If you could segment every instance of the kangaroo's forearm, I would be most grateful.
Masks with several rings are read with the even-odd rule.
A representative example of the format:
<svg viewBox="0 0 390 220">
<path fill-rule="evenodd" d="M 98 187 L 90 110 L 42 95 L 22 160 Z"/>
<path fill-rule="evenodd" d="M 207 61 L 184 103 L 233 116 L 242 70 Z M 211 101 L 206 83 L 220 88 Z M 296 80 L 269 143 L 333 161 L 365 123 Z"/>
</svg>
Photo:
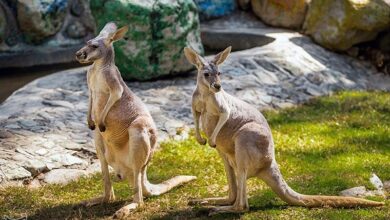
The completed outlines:
<svg viewBox="0 0 390 220">
<path fill-rule="evenodd" d="M 216 137 L 219 133 L 221 129 L 224 125 L 228 119 L 229 117 L 229 112 L 223 112 L 225 113 L 221 113 L 217 124 L 211 136 L 211 140 L 215 143 L 216 139 Z"/>
<path fill-rule="evenodd" d="M 122 89 L 115 91 L 111 92 L 107 102 L 101 114 L 100 118 L 100 122 L 104 124 L 105 124 L 105 120 L 107 115 L 109 111 L 116 102 L 121 98 L 123 91 L 123 89 Z"/>
<path fill-rule="evenodd" d="M 197 112 L 193 107 L 192 111 L 194 119 L 195 127 L 195 131 L 197 136 L 198 135 L 200 134 L 200 130 L 199 126 L 200 114 L 201 116 L 200 112 Z"/>
<path fill-rule="evenodd" d="M 92 103 L 93 105 L 92 101 L 93 102 L 92 98 L 92 94 L 90 90 L 89 91 L 89 95 L 88 108 L 87 119 L 88 121 L 92 121 Z"/>
</svg>

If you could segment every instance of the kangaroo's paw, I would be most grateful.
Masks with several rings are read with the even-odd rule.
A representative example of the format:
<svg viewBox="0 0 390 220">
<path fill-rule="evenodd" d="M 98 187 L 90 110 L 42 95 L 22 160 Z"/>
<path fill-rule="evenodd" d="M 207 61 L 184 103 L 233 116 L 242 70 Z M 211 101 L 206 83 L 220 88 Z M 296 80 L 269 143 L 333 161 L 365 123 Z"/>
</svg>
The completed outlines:
<svg viewBox="0 0 390 220">
<path fill-rule="evenodd" d="M 207 142 L 208 141 L 200 136 L 198 137 L 196 137 L 197 142 L 202 145 L 205 145 Z"/>
<path fill-rule="evenodd" d="M 215 207 L 211 208 L 210 213 L 209 211 L 209 216 L 212 216 L 217 214 L 228 213 L 243 213 L 249 211 L 249 208 L 242 206 L 237 206 L 231 205 L 233 206 L 225 206 Z"/>
<path fill-rule="evenodd" d="M 111 199 L 109 197 L 101 196 L 102 197 L 98 197 L 91 199 L 82 201 L 80 204 L 84 206 L 89 207 L 103 203 L 107 202 Z"/>
<path fill-rule="evenodd" d="M 98 124 L 99 129 L 101 132 L 105 132 L 106 128 L 105 124 L 103 123 L 99 123 L 99 126 Z"/>
<path fill-rule="evenodd" d="M 213 205 L 222 205 L 226 206 L 227 205 L 231 205 L 234 203 L 234 199 L 231 199 L 223 197 L 217 197 L 213 198 L 197 199 L 193 199 L 189 201 L 188 205 L 200 205 L 204 206 Z"/>
<path fill-rule="evenodd" d="M 94 121 L 90 120 L 87 121 L 89 129 L 94 130 L 95 130 L 95 126 L 96 128 Z"/>
<path fill-rule="evenodd" d="M 123 207 L 117 211 L 115 213 L 113 216 L 114 219 L 123 219 L 127 217 L 131 212 L 131 211 L 136 209 L 139 205 L 139 203 L 133 203 L 135 202 L 131 203 Z"/>
</svg>

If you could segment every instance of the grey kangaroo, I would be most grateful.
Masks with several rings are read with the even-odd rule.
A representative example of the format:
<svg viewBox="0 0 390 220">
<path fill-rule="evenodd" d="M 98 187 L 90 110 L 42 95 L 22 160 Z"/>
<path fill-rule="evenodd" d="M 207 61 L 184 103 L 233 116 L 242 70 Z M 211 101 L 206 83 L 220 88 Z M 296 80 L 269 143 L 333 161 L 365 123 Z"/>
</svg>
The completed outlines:
<svg viewBox="0 0 390 220">
<path fill-rule="evenodd" d="M 202 128 L 209 141 L 210 146 L 215 148 L 223 160 L 229 185 L 228 198 L 209 198 L 191 201 L 192 204 L 220 205 L 213 209 L 212 213 L 227 212 L 243 212 L 249 209 L 246 187 L 246 179 L 253 177 L 258 177 L 267 183 L 280 198 L 289 204 L 308 207 L 330 206 L 335 207 L 354 207 L 358 206 L 365 207 L 381 206 L 383 203 L 358 198 L 333 196 L 309 195 L 304 195 L 296 192 L 290 188 L 283 178 L 276 162 L 274 152 L 274 144 L 270 128 L 266 120 L 258 110 L 245 102 L 234 97 L 225 92 L 222 87 L 218 65 L 224 62 L 230 53 L 232 47 L 229 47 L 222 52 L 216 55 L 213 60 L 209 62 L 188 47 L 183 50 L 189 62 L 197 67 L 197 85 L 192 98 L 192 108 L 195 125 L 196 139 L 201 144 L 206 144 L 206 140 L 200 135 L 200 119 Z"/>
<path fill-rule="evenodd" d="M 80 49 L 76 54 L 76 59 L 81 63 L 93 63 L 87 73 L 87 77 L 89 92 L 89 103 L 87 121 L 90 129 L 94 130 L 94 139 L 98 157 L 100 161 L 104 182 L 104 195 L 84 202 L 85 205 L 89 206 L 108 201 L 114 199 L 114 192 L 111 183 L 108 167 L 108 165 L 114 168 L 118 178 L 122 180 L 126 179 L 134 188 L 133 202 L 123 207 L 115 213 L 114 217 L 122 218 L 128 215 L 132 209 L 134 209 L 143 204 L 143 196 L 153 196 L 162 194 L 181 184 L 197 178 L 193 176 L 178 176 L 157 185 L 150 183 L 147 178 L 147 166 L 157 145 L 157 130 L 151 115 L 142 101 L 126 86 L 114 61 L 114 55 L 113 42 L 119 40 L 124 36 L 128 29 L 127 27 L 123 27 L 118 30 L 114 23 L 107 23 L 103 29 L 97 37 L 87 42 L 87 45 Z"/>
</svg>

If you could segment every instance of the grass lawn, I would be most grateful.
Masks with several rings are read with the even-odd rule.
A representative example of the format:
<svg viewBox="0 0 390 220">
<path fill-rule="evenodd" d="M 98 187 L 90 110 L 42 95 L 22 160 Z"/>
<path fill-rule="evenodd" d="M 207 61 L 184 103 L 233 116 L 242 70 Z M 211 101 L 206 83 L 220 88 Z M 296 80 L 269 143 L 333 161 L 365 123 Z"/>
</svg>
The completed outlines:
<svg viewBox="0 0 390 220">
<path fill-rule="evenodd" d="M 276 149 L 276 158 L 289 185 L 298 192 L 309 194 L 337 195 L 341 190 L 362 185 L 371 188 L 369 177 L 373 171 L 383 180 L 390 180 L 390 94 L 371 92 L 343 92 L 333 96 L 316 99 L 302 106 L 277 112 L 271 111 L 264 113 L 273 131 Z M 221 160 L 214 149 L 198 145 L 193 137 L 185 141 L 163 143 L 161 151 L 156 152 L 148 171 L 151 182 L 159 182 L 178 174 L 197 175 L 197 180 L 184 186 L 177 188 L 162 196 L 145 199 L 145 205 L 134 212 L 129 218 L 136 219 L 186 219 L 190 218 L 203 219 L 208 218 L 207 211 L 199 207 L 190 207 L 186 205 L 189 198 L 194 198 L 226 195 L 227 185 L 225 174 Z M 0 190 L 0 218 L 7 216 L 15 218 L 25 216 L 29 219 L 106 219 L 127 202 L 131 191 L 126 183 L 114 183 L 117 201 L 88 208 L 75 205 L 80 201 L 102 194 L 101 174 L 95 176 L 82 179 L 64 186 L 53 185 L 31 190 L 21 187 L 10 187 Z M 390 201 L 385 199 L 386 205 L 381 208 L 351 209 L 317 208 L 312 209 L 288 206 L 275 195 L 261 180 L 249 179 L 248 184 L 250 211 L 240 215 L 226 214 L 213 216 L 214 219 L 383 219 L 390 219 Z M 370 198 L 383 202 L 384 198 Z"/>
</svg>

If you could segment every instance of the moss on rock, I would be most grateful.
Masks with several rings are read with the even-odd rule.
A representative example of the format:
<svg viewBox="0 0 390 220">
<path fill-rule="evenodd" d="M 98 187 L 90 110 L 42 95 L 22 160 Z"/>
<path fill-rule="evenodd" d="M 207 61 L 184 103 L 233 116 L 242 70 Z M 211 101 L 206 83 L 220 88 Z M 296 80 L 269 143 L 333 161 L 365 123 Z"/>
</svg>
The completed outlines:
<svg viewBox="0 0 390 220">
<path fill-rule="evenodd" d="M 179 0 L 175 1 L 171 0 L 124 0 L 120 1 L 106 0 L 91 0 L 90 6 L 99 30 L 108 22 L 113 21 L 119 26 L 129 25 L 129 31 L 126 35 L 126 41 L 120 41 L 114 44 L 116 55 L 116 63 L 122 74 L 125 79 L 149 80 L 163 76 L 175 74 L 192 69 L 191 65 L 187 63 L 183 54 L 183 48 L 188 45 L 203 54 L 203 49 L 200 38 L 199 23 L 196 5 L 190 0 Z"/>
</svg>

